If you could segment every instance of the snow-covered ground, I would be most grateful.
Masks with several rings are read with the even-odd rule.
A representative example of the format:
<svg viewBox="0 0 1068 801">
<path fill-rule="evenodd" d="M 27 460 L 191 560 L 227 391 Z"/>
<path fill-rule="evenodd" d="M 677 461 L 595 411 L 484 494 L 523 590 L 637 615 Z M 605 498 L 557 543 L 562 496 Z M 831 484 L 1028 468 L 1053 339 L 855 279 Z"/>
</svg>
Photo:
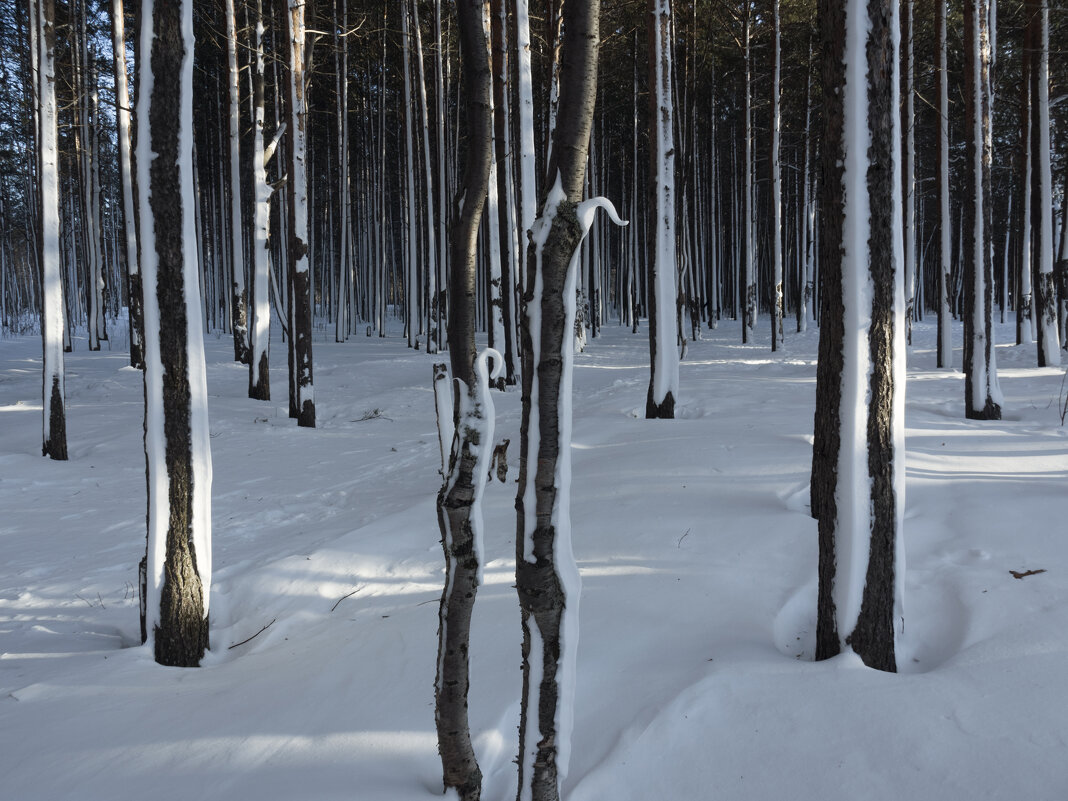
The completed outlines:
<svg viewBox="0 0 1068 801">
<path fill-rule="evenodd" d="M 807 514 L 817 332 L 787 337 L 785 352 L 770 354 L 766 319 L 758 343 L 742 346 L 738 324 L 727 322 L 687 349 L 676 421 L 643 420 L 648 374 L 648 339 L 610 325 L 575 362 L 573 541 L 583 580 L 573 756 L 564 794 L 571 801 L 1050 799 L 1068 798 L 1068 531 L 1068 430 L 1060 422 L 1061 369 L 1034 369 L 1034 348 L 998 347 L 1006 419 L 992 423 L 963 420 L 963 375 L 934 369 L 934 327 L 919 324 L 909 369 L 906 621 L 897 676 L 867 670 L 848 657 L 812 663 L 816 527 Z M 318 430 L 298 429 L 286 414 L 284 349 L 276 340 L 272 361 L 274 403 L 247 400 L 247 369 L 233 363 L 230 339 L 208 337 L 215 571 L 210 653 L 201 669 L 160 668 L 138 643 L 136 565 L 145 547 L 142 380 L 121 351 L 67 354 L 69 463 L 41 458 L 40 340 L 0 339 L 0 798 L 14 801 L 219 799 L 415 801 L 441 793 L 432 704 L 438 604 L 443 568 L 433 501 L 440 482 L 430 357 L 405 348 L 402 338 L 362 338 L 314 343 Z M 496 394 L 497 436 L 511 438 L 509 482 L 486 487 L 486 572 L 473 623 L 471 718 L 488 801 L 513 799 L 520 685 L 519 614 L 513 579 L 519 393 Z"/>
</svg>

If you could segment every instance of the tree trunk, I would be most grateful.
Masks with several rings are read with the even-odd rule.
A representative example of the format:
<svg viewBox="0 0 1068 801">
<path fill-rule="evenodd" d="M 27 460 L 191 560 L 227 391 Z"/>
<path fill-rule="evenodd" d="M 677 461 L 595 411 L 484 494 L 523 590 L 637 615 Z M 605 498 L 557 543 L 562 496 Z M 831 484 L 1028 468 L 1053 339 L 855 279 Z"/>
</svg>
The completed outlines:
<svg viewBox="0 0 1068 801">
<path fill-rule="evenodd" d="M 29 34 L 36 38 L 39 57 L 37 92 L 38 108 L 37 112 L 39 157 L 38 170 L 40 209 L 38 215 L 38 251 L 40 255 L 42 275 L 42 315 L 43 369 L 42 380 L 43 402 L 43 435 L 42 454 L 56 460 L 67 460 L 64 373 L 63 336 L 65 311 L 61 270 L 58 129 L 57 122 L 58 113 L 55 91 L 55 51 L 56 37 L 54 0 L 39 0 L 35 9 L 39 19 L 30 21 Z"/>
<path fill-rule="evenodd" d="M 677 324 L 675 158 L 672 85 L 672 50 L 674 46 L 671 0 L 648 0 L 649 80 L 649 140 L 650 154 L 649 167 L 650 215 L 649 260 L 652 288 L 649 313 L 650 359 L 651 372 L 646 405 L 646 419 L 673 419 L 679 384 L 679 372 Z"/>
<path fill-rule="evenodd" d="M 144 326 L 142 310 L 142 291 L 137 248 L 137 231 L 131 155 L 130 106 L 126 67 L 123 0 L 112 0 L 111 9 L 116 101 L 116 116 L 121 186 L 122 224 L 129 298 L 128 303 L 129 315 L 130 365 L 141 370 L 144 366 L 143 348 Z"/>
<path fill-rule="evenodd" d="M 1001 410 L 993 343 L 992 314 L 992 255 L 990 232 L 990 171 L 992 158 L 989 133 L 992 121 L 988 88 L 990 61 L 989 2 L 985 0 L 965 0 L 964 9 L 966 148 L 965 170 L 964 229 L 970 234 L 963 237 L 964 299 L 964 357 L 966 417 L 970 419 L 1001 419 Z"/>
<path fill-rule="evenodd" d="M 248 298 L 244 275 L 245 261 L 243 250 L 243 235 L 240 166 L 240 128 L 239 77 L 237 59 L 237 36 L 234 0 L 226 0 L 225 5 L 227 36 L 229 107 L 229 154 L 230 184 L 229 199 L 231 248 L 230 252 L 232 277 L 230 297 L 235 361 L 249 365 L 251 358 L 249 345 L 247 311 Z"/>
<path fill-rule="evenodd" d="M 314 396 L 312 352 L 312 301 L 308 221 L 308 183 L 306 165 L 306 124 L 307 118 L 306 95 L 307 84 L 304 69 L 306 56 L 305 35 L 305 3 L 301 0 L 288 0 L 287 21 L 290 72 L 289 76 L 287 153 L 289 198 L 288 211 L 289 246 L 288 250 L 291 291 L 290 329 L 291 375 L 295 403 L 289 414 L 303 427 L 316 427 Z"/>
<path fill-rule="evenodd" d="M 813 489 L 819 500 L 819 588 L 816 659 L 826 659 L 849 647 L 871 668 L 896 671 L 895 630 L 901 618 L 901 589 L 903 585 L 902 513 L 904 506 L 904 299 L 899 115 L 890 112 L 899 101 L 896 3 L 891 0 L 821 0 L 819 12 L 823 26 L 824 146 L 822 161 L 820 240 L 823 280 L 820 349 L 817 376 Z"/>
<path fill-rule="evenodd" d="M 952 316 L 950 292 L 952 281 L 952 258 L 950 202 L 948 75 L 946 42 L 947 26 L 947 0 L 936 0 L 937 38 L 936 42 L 939 137 L 938 153 L 939 163 L 936 175 L 939 209 L 935 224 L 935 234 L 938 239 L 937 261 L 939 301 L 937 323 L 937 367 L 942 368 L 952 367 Z"/>
<path fill-rule="evenodd" d="M 781 174 L 780 163 L 780 84 L 781 62 L 780 7 L 779 0 L 773 0 L 773 66 L 771 125 L 771 207 L 772 217 L 771 232 L 773 256 L 772 345 L 773 352 L 778 350 L 783 339 L 783 307 L 784 301 L 783 280 L 782 226 Z"/>
<path fill-rule="evenodd" d="M 256 0 L 255 30 L 253 44 L 255 58 L 252 72 L 254 117 L 253 122 L 252 183 L 254 199 L 252 245 L 253 325 L 249 366 L 249 398 L 270 401 L 269 363 L 271 255 L 269 238 L 271 189 L 268 183 L 266 167 L 270 157 L 265 151 L 264 140 L 265 97 L 264 90 L 264 59 L 263 38 L 264 32 L 262 0 Z M 270 148 L 272 155 L 278 140 Z"/>
<path fill-rule="evenodd" d="M 146 630 L 160 665 L 197 666 L 207 646 L 211 560 L 210 517 L 211 465 L 200 298 L 196 254 L 187 250 L 195 240 L 192 146 L 192 3 L 187 0 L 142 1 L 141 55 L 148 60 L 138 92 L 138 184 L 146 189 L 140 199 L 140 237 L 145 296 L 145 445 L 149 498 L 147 564 Z"/>
<path fill-rule="evenodd" d="M 560 110 L 545 185 L 553 187 L 544 198 L 540 217 L 534 226 L 528 264 L 522 367 L 523 401 L 519 487 L 517 492 L 516 585 L 522 612 L 523 637 L 522 654 L 523 689 L 519 735 L 519 801 L 557 801 L 569 761 L 578 634 L 579 575 L 571 549 L 570 504 L 571 368 L 578 246 L 585 231 L 575 209 L 582 192 L 595 99 L 599 37 L 599 0 L 567 3 L 563 11 L 564 34 L 560 62 Z"/>
<path fill-rule="evenodd" d="M 1049 0 L 1027 0 L 1028 33 L 1027 39 L 1031 46 L 1032 58 L 1029 79 L 1030 83 L 1031 203 L 1031 228 L 1033 240 L 1032 260 L 1038 366 L 1060 366 L 1060 356 L 1057 311 L 1057 291 L 1054 276 L 1052 199 L 1053 195 L 1050 154 L 1049 81 Z"/>
<path fill-rule="evenodd" d="M 449 289 L 448 341 L 452 371 L 460 397 L 450 460 L 445 482 L 438 496 L 437 507 L 446 567 L 446 582 L 439 609 L 438 670 L 435 685 L 435 716 L 445 791 L 453 789 L 462 801 L 479 801 L 482 777 L 471 742 L 468 713 L 470 619 L 481 575 L 481 495 L 487 472 L 487 456 L 493 445 L 493 407 L 485 387 L 488 380 L 485 353 L 477 365 L 474 337 L 476 309 L 476 244 L 489 182 L 492 153 L 492 86 L 484 0 L 458 0 L 457 9 L 462 56 L 466 131 L 463 178 L 454 201 Z M 499 354 L 494 361 L 499 372 Z"/>
</svg>

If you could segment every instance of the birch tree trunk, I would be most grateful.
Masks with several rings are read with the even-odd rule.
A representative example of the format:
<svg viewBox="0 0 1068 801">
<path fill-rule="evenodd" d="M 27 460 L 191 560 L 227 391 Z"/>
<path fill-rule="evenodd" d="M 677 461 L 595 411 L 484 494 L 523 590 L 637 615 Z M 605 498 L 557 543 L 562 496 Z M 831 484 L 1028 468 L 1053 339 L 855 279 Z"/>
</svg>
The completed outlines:
<svg viewBox="0 0 1068 801">
<path fill-rule="evenodd" d="M 189 0 L 142 1 L 140 56 L 146 60 L 138 90 L 138 165 L 141 206 L 139 220 L 145 299 L 145 444 L 149 500 L 145 609 L 146 631 L 159 664 L 197 667 L 209 642 L 209 592 L 211 576 L 211 462 L 200 293 L 198 278 L 194 220 L 192 102 L 193 49 L 192 4 Z"/>
<path fill-rule="evenodd" d="M 651 375 L 647 394 L 646 419 L 673 419 L 679 384 L 679 365 L 677 339 L 676 230 L 675 162 L 672 84 L 672 9 L 670 0 L 648 0 L 648 18 L 650 106 L 649 123 L 650 168 L 649 189 L 651 195 L 650 214 L 649 260 L 652 288 L 649 316 Z"/>
<path fill-rule="evenodd" d="M 849 647 L 870 667 L 896 672 L 895 635 L 902 621 L 904 472 L 904 297 L 899 116 L 894 112 L 900 99 L 896 0 L 821 0 L 824 106 L 820 231 L 820 261 L 823 281 L 813 481 L 819 488 L 819 588 L 816 659 L 826 659 Z"/>
<path fill-rule="evenodd" d="M 37 75 L 38 169 L 40 207 L 38 215 L 38 245 L 42 274 L 42 313 L 43 371 L 42 375 L 43 419 L 42 454 L 56 460 L 67 460 L 63 341 L 65 309 L 61 268 L 58 129 L 58 113 L 55 90 L 55 57 L 56 35 L 54 0 L 37 0 L 34 10 L 38 18 L 29 22 L 28 33 L 37 41 L 38 65 Z"/>
</svg>

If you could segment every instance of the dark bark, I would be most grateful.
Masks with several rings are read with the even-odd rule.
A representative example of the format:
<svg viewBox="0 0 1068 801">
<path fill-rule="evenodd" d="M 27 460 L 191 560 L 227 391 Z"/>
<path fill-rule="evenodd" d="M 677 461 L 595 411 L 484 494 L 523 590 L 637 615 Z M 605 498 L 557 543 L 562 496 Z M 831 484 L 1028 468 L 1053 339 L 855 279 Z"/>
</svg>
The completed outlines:
<svg viewBox="0 0 1068 801">
<path fill-rule="evenodd" d="M 820 330 L 812 472 L 810 490 L 811 513 L 819 522 L 818 598 L 816 660 L 826 659 L 840 653 L 840 642 L 832 591 L 837 573 L 834 526 L 837 516 L 835 490 L 841 439 L 841 377 L 843 366 L 844 314 L 842 287 L 842 215 L 836 211 L 843 207 L 843 92 L 830 90 L 823 93 L 823 130 L 819 200 L 819 257 L 821 281 L 820 302 Z M 840 0 L 819 0 L 819 13 L 821 24 L 822 86 L 827 87 L 844 87 L 845 10 Z"/>
<path fill-rule="evenodd" d="M 506 134 L 509 121 L 503 110 L 507 101 L 505 76 L 509 68 L 507 32 L 502 16 L 503 0 L 493 0 L 491 14 L 493 61 L 494 144 L 497 163 L 498 209 L 498 229 L 501 241 L 501 279 L 500 294 L 502 310 L 502 319 L 505 333 L 502 352 L 505 366 L 503 383 L 509 385 L 517 384 L 516 355 L 513 351 L 515 277 L 512 273 L 512 260 L 507 254 L 512 253 L 512 221 L 509 210 L 514 200 L 508 178 L 510 156 L 507 152 L 507 139 Z"/>
<path fill-rule="evenodd" d="M 892 168 L 895 154 L 892 89 L 896 53 L 892 38 L 891 0 L 868 0 L 868 14 L 871 26 L 867 44 L 868 126 L 872 138 L 869 151 L 868 190 L 871 211 L 868 247 L 870 278 L 873 292 L 869 338 L 871 364 L 867 416 L 868 473 L 871 479 L 871 525 L 869 557 L 859 618 L 847 642 L 869 667 L 896 673 L 894 626 L 896 519 L 894 476 L 893 407 L 895 388 L 893 381 L 895 320 L 894 315 L 895 267 L 904 271 L 904 265 L 895 265 L 895 237 L 902 234 L 893 224 L 893 208 L 901 200 L 895 191 Z"/>
<path fill-rule="evenodd" d="M 557 675 L 561 651 L 560 631 L 566 602 L 554 549 L 556 533 L 552 514 L 558 503 L 555 473 L 560 453 L 562 354 L 573 334 L 568 325 L 564 289 L 570 260 L 582 237 L 574 206 L 581 200 L 596 93 L 600 1 L 590 0 L 584 3 L 567 2 L 563 9 L 564 36 L 561 51 L 559 110 L 541 209 L 558 176 L 567 200 L 560 204 L 542 249 L 539 348 L 541 357 L 535 364 L 530 318 L 522 328 L 523 396 L 519 490 L 517 494 L 517 558 L 516 585 L 522 613 L 523 690 L 520 727 L 519 795 L 529 786 L 533 801 L 559 800 L 556 717 L 561 695 Z M 526 559 L 526 514 L 524 490 L 528 483 L 530 470 L 534 470 L 536 520 L 530 546 L 534 562 Z M 533 303 L 537 263 L 534 247 L 529 250 L 525 300 Z M 532 693 L 530 669 L 532 660 L 540 660 L 542 678 L 536 694 L 537 709 L 528 708 Z M 538 423 L 537 461 L 529 463 L 531 419 L 536 414 Z M 536 745 L 526 742 L 529 717 L 535 716 L 540 739 Z M 542 653 L 532 653 L 532 625 L 541 633 Z M 536 746 L 531 775 L 524 775 L 524 755 Z M 536 375 L 538 390 L 537 405 L 530 399 Z"/>
<path fill-rule="evenodd" d="M 183 2 L 153 3 L 153 44 L 149 62 L 154 79 L 149 109 L 149 134 L 154 157 L 150 169 L 150 208 L 154 221 L 156 254 L 158 261 L 156 294 L 159 308 L 159 346 L 163 388 L 163 412 L 169 515 L 159 621 L 154 631 L 156 661 L 164 665 L 197 666 L 208 644 L 208 623 L 203 604 L 203 588 L 197 571 L 192 539 L 194 493 L 191 430 L 191 390 L 189 381 L 188 314 L 185 298 L 183 216 L 192 210 L 183 208 L 179 163 L 181 158 L 179 136 L 181 110 L 183 106 L 182 65 L 185 49 L 182 33 Z"/>
<path fill-rule="evenodd" d="M 435 684 L 435 716 L 445 789 L 454 788 L 462 801 L 479 801 L 482 777 L 471 741 L 467 710 L 470 621 L 478 587 L 479 556 L 475 549 L 470 517 L 475 498 L 475 471 L 479 431 L 460 425 L 444 485 L 438 495 L 437 507 L 448 580 L 439 607 L 439 669 Z M 459 0 L 457 7 L 463 70 L 462 100 L 466 130 L 462 181 L 454 202 L 450 246 L 448 341 L 453 378 L 459 379 L 458 392 L 476 392 L 475 360 L 477 355 L 474 338 L 476 310 L 476 250 L 478 231 L 487 195 L 493 144 L 492 93 L 489 53 L 483 25 L 483 1 Z"/>
</svg>

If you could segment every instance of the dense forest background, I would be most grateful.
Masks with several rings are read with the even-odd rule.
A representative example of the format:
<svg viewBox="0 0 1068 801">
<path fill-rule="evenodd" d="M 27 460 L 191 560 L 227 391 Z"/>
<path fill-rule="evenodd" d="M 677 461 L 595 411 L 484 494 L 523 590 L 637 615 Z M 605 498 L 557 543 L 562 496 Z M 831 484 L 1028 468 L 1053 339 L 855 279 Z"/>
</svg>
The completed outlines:
<svg viewBox="0 0 1068 801">
<path fill-rule="evenodd" d="M 385 313 L 409 319 L 409 342 L 426 341 L 438 303 L 430 271 L 449 258 L 445 245 L 463 133 L 459 115 L 460 72 L 455 20 L 451 3 L 320 0 L 307 6 L 310 58 L 308 146 L 313 304 L 320 334 L 383 333 Z M 762 313 L 773 303 L 770 195 L 771 92 L 774 63 L 771 4 L 679 1 L 674 7 L 674 83 L 681 336 L 690 337 L 741 311 L 745 174 L 746 92 L 751 93 L 751 138 L 758 300 Z M 92 0 L 56 3 L 63 252 L 68 325 L 85 326 L 91 301 L 88 251 L 100 254 L 106 312 L 113 332 L 125 341 L 123 311 L 128 298 L 117 141 L 110 3 Z M 632 325 L 647 312 L 648 72 L 647 9 L 643 0 L 606 0 L 603 5 L 598 94 L 588 176 L 590 194 L 605 195 L 636 223 L 623 230 L 601 221 L 594 228 L 583 274 L 584 322 L 594 336 L 604 322 Z M 0 258 L 3 276 L 1 312 L 4 331 L 33 330 L 41 291 L 35 263 L 35 141 L 26 2 L 0 4 Z M 235 273 L 230 250 L 227 55 L 224 4 L 220 1 L 196 3 L 194 101 L 199 246 L 207 328 L 229 332 L 235 315 L 227 290 Z M 798 317 L 805 288 L 806 210 L 814 198 L 821 94 L 815 4 L 790 0 L 781 4 L 781 144 L 785 304 Z M 1021 2 L 1002 2 L 997 11 L 992 174 L 996 302 L 1003 311 L 1016 309 L 1020 266 L 1024 33 L 1030 9 Z M 934 6 L 924 3 L 914 7 L 917 318 L 937 307 L 938 293 L 934 227 L 939 219 L 936 183 L 938 132 Z M 516 147 L 518 136 L 514 13 L 504 10 L 502 88 L 509 109 L 496 159 L 503 174 L 500 222 L 483 217 L 481 244 L 500 236 L 502 256 L 521 274 Z M 551 0 L 531 4 L 535 149 L 540 183 L 548 143 L 559 10 Z M 950 3 L 948 33 L 954 296 L 960 294 L 960 174 L 963 160 L 962 9 Z M 1050 102 L 1055 215 L 1063 226 L 1068 138 L 1064 12 L 1055 6 L 1050 17 Z M 267 2 L 265 16 L 267 137 L 284 115 L 279 99 L 288 71 L 280 4 Z M 249 159 L 252 124 L 250 67 L 253 3 L 237 2 L 242 158 Z M 491 327 L 490 247 L 482 246 L 478 326 Z M 136 99 L 134 36 L 135 1 L 125 5 L 130 90 Z M 242 169 L 244 220 L 252 219 L 250 170 Z M 274 181 L 282 178 L 281 158 L 267 167 Z M 348 160 L 348 187 L 342 185 L 341 156 Z M 284 225 L 274 202 L 272 232 Z M 272 236 L 277 271 L 282 237 Z M 438 228 L 431 260 L 429 228 Z M 816 314 L 815 296 L 805 307 Z"/>
</svg>

